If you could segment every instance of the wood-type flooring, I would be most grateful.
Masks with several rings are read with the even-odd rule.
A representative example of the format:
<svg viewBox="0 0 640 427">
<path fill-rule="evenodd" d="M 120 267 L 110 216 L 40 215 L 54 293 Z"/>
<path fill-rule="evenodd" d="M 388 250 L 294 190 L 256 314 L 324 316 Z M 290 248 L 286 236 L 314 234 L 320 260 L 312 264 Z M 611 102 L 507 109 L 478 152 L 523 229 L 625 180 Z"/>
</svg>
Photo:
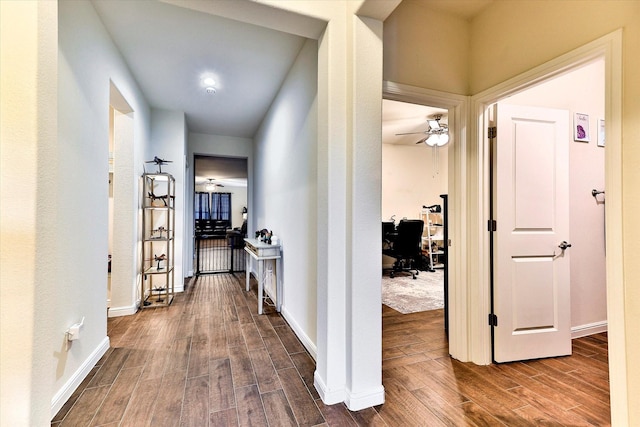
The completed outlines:
<svg viewBox="0 0 640 427">
<path fill-rule="evenodd" d="M 351 413 L 343 404 L 328 406 L 323 404 L 313 386 L 314 362 L 282 317 L 268 307 L 264 316 L 257 315 L 256 283 L 252 280 L 252 291 L 244 292 L 244 275 L 219 274 L 192 279 L 184 293 L 178 294 L 170 307 L 143 310 L 134 315 L 108 319 L 111 347 L 54 418 L 53 426 L 370 426 L 610 426 L 607 344 L 606 333 L 573 340 L 573 355 L 568 357 L 486 366 L 458 362 L 448 356 L 448 344 L 443 329 L 443 311 L 439 310 L 403 315 L 383 305 L 383 381 L 387 401 L 382 405 Z"/>
</svg>

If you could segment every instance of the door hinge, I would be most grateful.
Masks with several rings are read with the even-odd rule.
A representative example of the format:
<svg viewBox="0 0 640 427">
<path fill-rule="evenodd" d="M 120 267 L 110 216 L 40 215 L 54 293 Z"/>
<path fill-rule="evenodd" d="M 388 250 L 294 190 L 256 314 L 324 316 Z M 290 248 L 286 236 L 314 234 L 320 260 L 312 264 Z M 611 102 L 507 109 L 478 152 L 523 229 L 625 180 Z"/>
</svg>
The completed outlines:
<svg viewBox="0 0 640 427">
<path fill-rule="evenodd" d="M 493 231 L 497 231 L 497 221 L 495 220 L 488 220 L 488 231 L 492 232 Z"/>
<path fill-rule="evenodd" d="M 488 322 L 490 326 L 498 326 L 498 320 L 497 315 L 496 315 L 492 313 L 488 315 Z"/>
<path fill-rule="evenodd" d="M 493 139 L 497 137 L 497 127 L 493 126 L 488 128 L 488 137 L 489 139 Z"/>
</svg>

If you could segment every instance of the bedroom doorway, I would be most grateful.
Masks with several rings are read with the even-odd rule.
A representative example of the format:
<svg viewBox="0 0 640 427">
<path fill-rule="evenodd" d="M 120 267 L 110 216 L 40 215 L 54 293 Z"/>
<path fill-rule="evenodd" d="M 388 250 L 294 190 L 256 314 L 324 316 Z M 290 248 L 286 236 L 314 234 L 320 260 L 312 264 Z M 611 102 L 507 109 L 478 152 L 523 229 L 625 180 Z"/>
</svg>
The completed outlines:
<svg viewBox="0 0 640 427">
<path fill-rule="evenodd" d="M 445 274 L 446 270 L 445 209 L 448 187 L 448 159 L 449 135 L 448 130 L 449 116 L 448 109 L 383 98 L 382 131 L 382 218 L 383 248 L 382 301 L 385 306 L 403 314 L 442 309 L 445 304 Z"/>
<path fill-rule="evenodd" d="M 246 158 L 208 156 L 196 155 L 194 159 L 194 255 L 193 266 L 195 275 L 218 273 L 234 273 L 245 269 L 244 239 L 247 235 L 247 190 L 248 164 Z"/>
</svg>

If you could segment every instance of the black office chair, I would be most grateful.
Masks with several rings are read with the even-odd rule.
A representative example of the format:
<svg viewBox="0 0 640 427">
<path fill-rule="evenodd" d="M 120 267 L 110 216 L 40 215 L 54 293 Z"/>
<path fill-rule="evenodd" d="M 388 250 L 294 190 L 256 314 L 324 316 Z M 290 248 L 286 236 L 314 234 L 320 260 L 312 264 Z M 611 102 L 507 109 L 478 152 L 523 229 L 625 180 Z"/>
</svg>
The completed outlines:
<svg viewBox="0 0 640 427">
<path fill-rule="evenodd" d="M 414 280 L 419 273 L 418 267 L 422 254 L 422 249 L 421 247 L 424 224 L 423 220 L 408 220 L 404 219 L 397 225 L 395 240 L 393 246 L 393 250 L 391 254 L 396 260 L 390 273 L 390 277 L 394 277 L 397 272 L 409 272 Z"/>
</svg>

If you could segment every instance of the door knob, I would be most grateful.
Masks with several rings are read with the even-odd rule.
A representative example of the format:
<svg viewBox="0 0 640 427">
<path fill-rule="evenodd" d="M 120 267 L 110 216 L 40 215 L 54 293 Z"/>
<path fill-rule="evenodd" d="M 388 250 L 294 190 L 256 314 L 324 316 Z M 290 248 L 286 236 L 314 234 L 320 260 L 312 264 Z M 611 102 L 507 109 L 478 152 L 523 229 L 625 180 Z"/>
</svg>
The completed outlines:
<svg viewBox="0 0 640 427">
<path fill-rule="evenodd" d="M 558 247 L 563 251 L 572 246 L 571 244 L 566 242 L 567 241 L 562 241 L 559 245 Z"/>
</svg>

